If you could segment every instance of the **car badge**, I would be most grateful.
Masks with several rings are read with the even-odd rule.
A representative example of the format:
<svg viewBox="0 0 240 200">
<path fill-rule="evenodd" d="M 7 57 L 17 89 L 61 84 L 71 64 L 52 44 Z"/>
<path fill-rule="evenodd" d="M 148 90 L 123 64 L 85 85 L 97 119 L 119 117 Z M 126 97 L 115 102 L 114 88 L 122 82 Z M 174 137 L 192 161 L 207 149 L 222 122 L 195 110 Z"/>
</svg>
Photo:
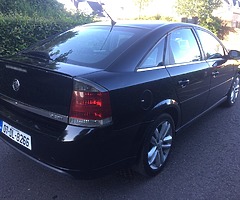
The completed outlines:
<svg viewBox="0 0 240 200">
<path fill-rule="evenodd" d="M 14 80 L 12 84 L 12 86 L 13 90 L 17 92 L 17 90 L 18 92 L 20 88 L 20 84 L 19 80 L 15 79 Z"/>
</svg>

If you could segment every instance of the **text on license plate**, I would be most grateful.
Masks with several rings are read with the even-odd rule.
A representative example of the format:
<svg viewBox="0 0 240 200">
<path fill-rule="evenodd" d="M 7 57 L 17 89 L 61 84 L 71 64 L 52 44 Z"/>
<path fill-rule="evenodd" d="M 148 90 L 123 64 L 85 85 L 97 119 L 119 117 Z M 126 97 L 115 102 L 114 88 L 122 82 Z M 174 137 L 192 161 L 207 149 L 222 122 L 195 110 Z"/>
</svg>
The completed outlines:
<svg viewBox="0 0 240 200">
<path fill-rule="evenodd" d="M 14 141 L 23 146 L 31 150 L 32 149 L 31 142 L 31 136 L 17 129 L 5 122 L 0 120 L 0 131 Z"/>
</svg>

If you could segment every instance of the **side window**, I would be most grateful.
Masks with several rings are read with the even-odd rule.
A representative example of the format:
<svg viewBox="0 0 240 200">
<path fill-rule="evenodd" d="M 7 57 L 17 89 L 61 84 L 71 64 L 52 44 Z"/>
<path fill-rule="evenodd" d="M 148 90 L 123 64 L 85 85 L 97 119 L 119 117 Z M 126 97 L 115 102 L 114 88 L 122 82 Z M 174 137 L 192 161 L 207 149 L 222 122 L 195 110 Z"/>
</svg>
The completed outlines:
<svg viewBox="0 0 240 200">
<path fill-rule="evenodd" d="M 146 57 L 140 67 L 141 68 L 148 68 L 160 66 L 163 66 L 164 52 L 165 39 L 162 39 L 150 52 Z"/>
<path fill-rule="evenodd" d="M 169 64 L 175 64 L 188 62 L 199 61 L 201 60 L 201 55 L 200 50 L 195 37 L 191 29 L 187 28 L 188 29 L 181 29 L 173 31 L 170 35 L 169 40 L 169 52 L 168 50 L 169 56 Z"/>
<path fill-rule="evenodd" d="M 197 30 L 197 32 L 199 36 L 203 49 L 206 59 L 211 59 L 220 58 L 225 55 L 224 50 L 224 49 L 217 39 L 208 33 L 204 31 L 200 30 Z"/>
</svg>

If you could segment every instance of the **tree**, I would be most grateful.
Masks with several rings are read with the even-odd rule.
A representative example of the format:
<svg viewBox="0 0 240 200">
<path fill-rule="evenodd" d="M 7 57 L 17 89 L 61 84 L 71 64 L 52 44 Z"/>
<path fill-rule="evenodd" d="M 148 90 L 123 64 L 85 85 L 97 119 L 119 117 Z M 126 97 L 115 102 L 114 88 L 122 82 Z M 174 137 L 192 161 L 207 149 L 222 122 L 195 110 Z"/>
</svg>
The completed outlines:
<svg viewBox="0 0 240 200">
<path fill-rule="evenodd" d="M 222 0 L 177 0 L 176 6 L 176 10 L 179 15 L 186 17 L 197 17 L 199 20 L 199 24 L 209 29 L 215 33 L 217 33 L 219 28 L 221 27 L 221 22 L 222 22 L 220 18 L 213 16 L 212 12 L 222 6 Z"/>
<path fill-rule="evenodd" d="M 133 0 L 134 3 L 137 7 L 138 5 L 139 11 L 139 19 L 141 16 L 142 10 L 149 5 L 149 3 L 153 0 Z"/>
</svg>

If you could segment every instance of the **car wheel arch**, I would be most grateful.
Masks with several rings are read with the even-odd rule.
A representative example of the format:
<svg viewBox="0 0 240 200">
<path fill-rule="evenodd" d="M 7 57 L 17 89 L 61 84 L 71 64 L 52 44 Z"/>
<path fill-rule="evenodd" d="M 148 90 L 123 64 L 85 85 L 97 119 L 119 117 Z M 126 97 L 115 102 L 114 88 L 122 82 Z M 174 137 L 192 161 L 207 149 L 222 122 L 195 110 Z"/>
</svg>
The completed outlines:
<svg viewBox="0 0 240 200">
<path fill-rule="evenodd" d="M 173 119 L 175 126 L 176 130 L 179 126 L 181 121 L 180 115 L 181 117 L 181 112 L 180 107 L 177 101 L 173 99 L 168 99 L 164 100 L 155 105 L 151 110 L 149 116 L 148 114 L 148 118 L 154 121 L 158 116 L 164 113 L 169 114 Z"/>
</svg>

